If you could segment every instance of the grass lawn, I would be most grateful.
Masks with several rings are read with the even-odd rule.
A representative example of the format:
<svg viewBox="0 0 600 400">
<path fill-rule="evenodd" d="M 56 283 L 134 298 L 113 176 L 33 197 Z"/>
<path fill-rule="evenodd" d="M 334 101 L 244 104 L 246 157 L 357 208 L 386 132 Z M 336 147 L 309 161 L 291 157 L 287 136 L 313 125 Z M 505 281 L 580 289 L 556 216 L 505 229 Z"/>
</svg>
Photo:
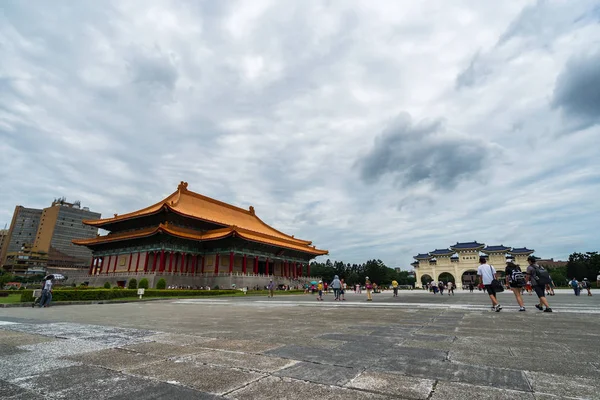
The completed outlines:
<svg viewBox="0 0 600 400">
<path fill-rule="evenodd" d="M 0 304 L 17 303 L 21 302 L 20 301 L 21 295 L 20 293 L 16 294 L 12 294 L 7 297 L 0 297 Z"/>
</svg>

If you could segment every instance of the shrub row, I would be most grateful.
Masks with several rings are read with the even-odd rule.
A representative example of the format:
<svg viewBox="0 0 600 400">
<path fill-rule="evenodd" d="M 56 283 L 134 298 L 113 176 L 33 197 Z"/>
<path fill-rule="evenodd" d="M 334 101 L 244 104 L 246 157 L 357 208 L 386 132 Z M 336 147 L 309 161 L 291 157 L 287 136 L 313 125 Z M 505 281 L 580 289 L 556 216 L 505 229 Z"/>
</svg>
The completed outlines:
<svg viewBox="0 0 600 400">
<path fill-rule="evenodd" d="M 82 291 L 70 290 L 53 290 L 53 301 L 83 301 L 106 300 L 125 298 L 132 298 L 137 297 L 137 290 L 133 289 L 90 289 Z M 231 290 L 168 290 L 146 289 L 143 297 L 181 297 L 196 296 L 200 297 L 205 296 L 234 295 L 240 295 L 241 291 Z M 23 290 L 21 296 L 21 302 L 33 302 L 33 290 Z"/>
</svg>

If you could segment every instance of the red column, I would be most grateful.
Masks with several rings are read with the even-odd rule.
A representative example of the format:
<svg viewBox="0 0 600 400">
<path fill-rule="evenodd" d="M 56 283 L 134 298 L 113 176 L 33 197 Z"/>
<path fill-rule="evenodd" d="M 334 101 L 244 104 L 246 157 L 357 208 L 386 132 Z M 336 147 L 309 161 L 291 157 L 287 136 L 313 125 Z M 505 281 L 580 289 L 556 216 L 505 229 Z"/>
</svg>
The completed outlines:
<svg viewBox="0 0 600 400">
<path fill-rule="evenodd" d="M 160 261 L 159 272 L 164 272 L 165 266 L 165 253 L 164 249 L 162 249 L 160 255 Z"/>
<path fill-rule="evenodd" d="M 95 258 L 96 257 L 92 257 L 90 266 L 88 274 L 91 275 L 92 275 L 94 266 Z"/>
<path fill-rule="evenodd" d="M 258 258 L 259 257 L 255 256 L 254 261 L 254 273 L 255 275 L 258 274 Z"/>
<path fill-rule="evenodd" d="M 179 271 L 181 273 L 183 273 L 184 272 L 185 260 L 186 253 L 182 253 L 181 260 L 181 265 Z"/>
<path fill-rule="evenodd" d="M 310 277 L 310 265 L 308 262 L 306 267 L 307 269 L 307 276 Z"/>
<path fill-rule="evenodd" d="M 296 277 L 299 277 L 300 275 L 298 265 L 299 264 L 295 262 L 294 265 Z"/>
<path fill-rule="evenodd" d="M 242 272 L 245 276 L 247 273 L 247 255 L 245 254 L 243 255 L 242 268 Z"/>
<path fill-rule="evenodd" d="M 205 256 L 201 256 L 201 273 L 204 274 L 205 272 Z"/>
<path fill-rule="evenodd" d="M 266 275 L 269 275 L 269 260 L 270 259 L 266 258 L 265 263 L 265 271 Z"/>
<path fill-rule="evenodd" d="M 231 274 L 233 273 L 234 261 L 234 253 L 232 252 L 230 252 L 229 261 L 229 273 Z"/>
<path fill-rule="evenodd" d="M 138 252 L 137 256 L 135 272 L 137 273 L 139 268 L 139 264 L 141 256 L 141 252 Z"/>
<path fill-rule="evenodd" d="M 127 272 L 130 272 L 132 261 L 133 255 L 135 254 L 131 253 L 130 252 L 130 256 L 129 259 Z"/>
<path fill-rule="evenodd" d="M 197 256 L 198 255 L 194 254 L 191 259 L 191 272 L 194 276 L 196 274 L 197 260 Z"/>
<path fill-rule="evenodd" d="M 109 255 L 107 262 L 107 265 L 106 274 L 108 274 L 110 269 L 112 260 L 112 256 Z"/>
<path fill-rule="evenodd" d="M 155 250 L 155 252 L 153 252 L 153 262 L 152 271 L 153 273 L 156 272 L 157 262 L 158 258 L 158 254 Z"/>
<path fill-rule="evenodd" d="M 283 261 L 283 276 L 288 277 L 288 265 L 287 261 Z"/>
<path fill-rule="evenodd" d="M 216 254 L 215 259 L 215 268 L 214 273 L 217 274 L 219 273 L 219 254 Z"/>
<path fill-rule="evenodd" d="M 116 270 L 118 262 L 119 255 L 116 255 L 115 258 L 115 262 L 113 268 L 113 273 L 116 273 Z"/>
</svg>

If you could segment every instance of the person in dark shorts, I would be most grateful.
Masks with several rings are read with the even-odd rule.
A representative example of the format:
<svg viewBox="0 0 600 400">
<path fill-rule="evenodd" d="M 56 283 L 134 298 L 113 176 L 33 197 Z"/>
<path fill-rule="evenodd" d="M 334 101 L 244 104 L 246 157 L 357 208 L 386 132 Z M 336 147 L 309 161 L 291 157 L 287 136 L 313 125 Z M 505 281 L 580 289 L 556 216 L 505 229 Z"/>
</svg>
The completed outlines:
<svg viewBox="0 0 600 400">
<path fill-rule="evenodd" d="M 487 260 L 484 256 L 479 258 L 480 265 L 477 272 L 481 285 L 482 283 L 492 302 L 492 311 L 499 312 L 503 309 L 497 300 L 495 290 L 492 286 L 492 281 L 497 278 L 497 274 L 493 266 L 487 264 Z"/>
<path fill-rule="evenodd" d="M 535 277 L 536 277 L 536 271 L 539 267 L 536 263 L 536 256 L 530 255 L 527 259 L 529 265 L 527 268 L 527 278 L 531 283 L 532 287 L 539 299 L 539 303 L 534 306 L 539 310 L 546 312 L 552 312 L 552 311 L 545 296 L 545 283 L 541 284 L 537 284 Z"/>
<path fill-rule="evenodd" d="M 522 312 L 526 311 L 522 297 L 521 292 L 525 284 L 525 278 L 519 266 L 515 264 L 512 260 L 507 260 L 505 271 L 505 276 L 506 284 L 508 285 L 515 295 L 517 302 L 520 307 L 519 311 Z"/>
</svg>

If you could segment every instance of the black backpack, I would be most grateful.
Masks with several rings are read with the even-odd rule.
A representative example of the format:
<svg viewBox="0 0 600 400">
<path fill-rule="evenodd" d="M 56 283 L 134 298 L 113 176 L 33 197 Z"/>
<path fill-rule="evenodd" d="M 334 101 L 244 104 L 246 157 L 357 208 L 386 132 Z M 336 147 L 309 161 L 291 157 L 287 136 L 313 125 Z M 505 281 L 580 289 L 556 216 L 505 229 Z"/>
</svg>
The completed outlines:
<svg viewBox="0 0 600 400">
<path fill-rule="evenodd" d="M 534 266 L 535 275 L 534 276 L 535 284 L 539 286 L 545 286 L 546 284 L 550 284 L 552 280 L 548 271 L 542 267 L 538 265 Z"/>
<path fill-rule="evenodd" d="M 520 287 L 524 287 L 526 283 L 526 280 L 524 275 L 521 270 L 517 267 L 512 270 L 510 278 L 511 282 L 515 284 L 515 286 Z"/>
</svg>

